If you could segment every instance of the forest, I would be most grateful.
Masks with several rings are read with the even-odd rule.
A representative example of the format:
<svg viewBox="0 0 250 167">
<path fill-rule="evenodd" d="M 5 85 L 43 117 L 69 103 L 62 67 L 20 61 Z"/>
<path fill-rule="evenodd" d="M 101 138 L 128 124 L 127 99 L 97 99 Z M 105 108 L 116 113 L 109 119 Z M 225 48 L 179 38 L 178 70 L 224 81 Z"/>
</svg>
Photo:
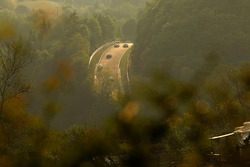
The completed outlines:
<svg viewBox="0 0 250 167">
<path fill-rule="evenodd" d="M 0 167 L 248 167 L 250 163 L 250 46 L 250 1 L 240 0 L 133 0 L 0 0 Z"/>
</svg>

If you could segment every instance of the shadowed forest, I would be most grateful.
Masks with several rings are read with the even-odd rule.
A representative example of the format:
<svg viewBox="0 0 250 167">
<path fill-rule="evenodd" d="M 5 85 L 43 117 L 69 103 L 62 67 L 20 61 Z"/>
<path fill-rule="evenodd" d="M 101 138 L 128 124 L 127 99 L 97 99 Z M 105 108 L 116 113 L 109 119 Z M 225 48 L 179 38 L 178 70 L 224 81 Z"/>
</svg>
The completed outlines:
<svg viewBox="0 0 250 167">
<path fill-rule="evenodd" d="M 238 0 L 125 0 L 0 0 L 0 167 L 248 167 L 250 163 L 250 21 L 250 1 Z M 130 47 L 129 42 L 132 49 L 122 55 L 116 73 L 121 73 L 121 79 L 116 82 L 114 77 L 100 72 L 106 68 L 104 62 L 111 62 L 115 56 L 109 53 L 102 62 L 102 55 L 106 55 L 108 46 L 113 49 L 118 48 L 124 49 Z M 124 89 L 114 91 L 112 85 L 122 85 Z M 103 80 L 99 82 L 99 89 L 94 82 L 102 76 Z"/>
</svg>

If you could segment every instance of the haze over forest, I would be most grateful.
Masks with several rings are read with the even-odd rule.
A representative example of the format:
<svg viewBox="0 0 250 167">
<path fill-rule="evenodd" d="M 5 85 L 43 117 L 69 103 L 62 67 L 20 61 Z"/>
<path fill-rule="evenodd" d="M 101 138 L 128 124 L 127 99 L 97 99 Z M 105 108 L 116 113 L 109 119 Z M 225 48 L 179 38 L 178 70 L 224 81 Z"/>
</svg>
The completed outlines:
<svg viewBox="0 0 250 167">
<path fill-rule="evenodd" d="M 220 167 L 247 167 L 250 163 L 250 54 L 250 1 L 241 0 L 97 0 L 0 0 L 0 167 Z"/>
</svg>

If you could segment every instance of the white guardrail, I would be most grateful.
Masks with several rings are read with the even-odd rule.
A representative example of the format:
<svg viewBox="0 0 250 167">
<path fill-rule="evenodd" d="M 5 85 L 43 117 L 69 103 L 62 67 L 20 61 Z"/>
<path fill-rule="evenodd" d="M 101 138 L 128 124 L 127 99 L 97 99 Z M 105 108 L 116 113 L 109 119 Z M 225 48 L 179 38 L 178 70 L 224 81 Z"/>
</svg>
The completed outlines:
<svg viewBox="0 0 250 167">
<path fill-rule="evenodd" d="M 112 44 L 115 42 L 111 42 L 107 43 L 103 45 L 94 51 L 90 57 L 88 65 L 88 69 L 89 68 L 94 56 L 97 54 L 95 53 L 97 53 L 102 49 L 107 46 Z"/>
</svg>

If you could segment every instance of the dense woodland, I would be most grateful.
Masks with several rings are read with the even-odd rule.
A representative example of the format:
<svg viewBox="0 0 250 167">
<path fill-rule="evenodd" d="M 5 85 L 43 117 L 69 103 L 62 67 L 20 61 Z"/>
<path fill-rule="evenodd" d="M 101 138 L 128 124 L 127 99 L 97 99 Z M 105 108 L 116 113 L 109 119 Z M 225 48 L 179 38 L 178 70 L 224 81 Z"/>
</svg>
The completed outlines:
<svg viewBox="0 0 250 167">
<path fill-rule="evenodd" d="M 222 163 L 210 157 L 214 149 L 209 138 L 216 135 L 232 132 L 236 126 L 240 126 L 246 121 L 250 121 L 250 52 L 249 48 L 250 38 L 250 24 L 248 20 L 250 13 L 250 2 L 243 0 L 234 1 L 230 0 L 148 0 L 55 0 L 51 1 L 1 0 L 0 5 L 0 167 L 113 167 L 117 166 L 132 167 L 185 167 L 250 166 L 247 162 L 237 159 L 236 144 L 230 140 L 223 141 L 218 145 L 223 152 Z M 132 41 L 135 45 L 130 62 L 131 88 L 117 100 L 113 100 L 106 96 L 95 93 L 88 71 L 89 57 L 94 50 L 105 43 L 117 40 Z M 47 10 L 33 10 L 38 6 Z"/>
<path fill-rule="evenodd" d="M 250 59 L 249 54 L 250 51 L 248 47 L 249 39 L 249 27 L 250 25 L 248 21 L 250 3 L 245 1 L 238 1 L 232 2 L 227 0 L 217 1 L 200 1 L 194 0 L 186 1 L 182 0 L 177 2 L 174 0 L 156 0 L 155 3 L 148 5 L 147 10 L 143 13 L 138 26 L 138 37 L 136 41 L 137 46 L 135 50 L 134 64 L 137 71 L 150 71 L 154 68 L 158 67 L 162 70 L 171 72 L 179 79 L 189 79 L 186 77 L 194 75 L 197 70 L 203 66 L 207 59 L 213 59 L 214 56 L 217 60 L 212 60 L 224 65 L 230 65 L 235 66 Z M 143 61 L 146 63 L 139 63 Z"/>
</svg>

